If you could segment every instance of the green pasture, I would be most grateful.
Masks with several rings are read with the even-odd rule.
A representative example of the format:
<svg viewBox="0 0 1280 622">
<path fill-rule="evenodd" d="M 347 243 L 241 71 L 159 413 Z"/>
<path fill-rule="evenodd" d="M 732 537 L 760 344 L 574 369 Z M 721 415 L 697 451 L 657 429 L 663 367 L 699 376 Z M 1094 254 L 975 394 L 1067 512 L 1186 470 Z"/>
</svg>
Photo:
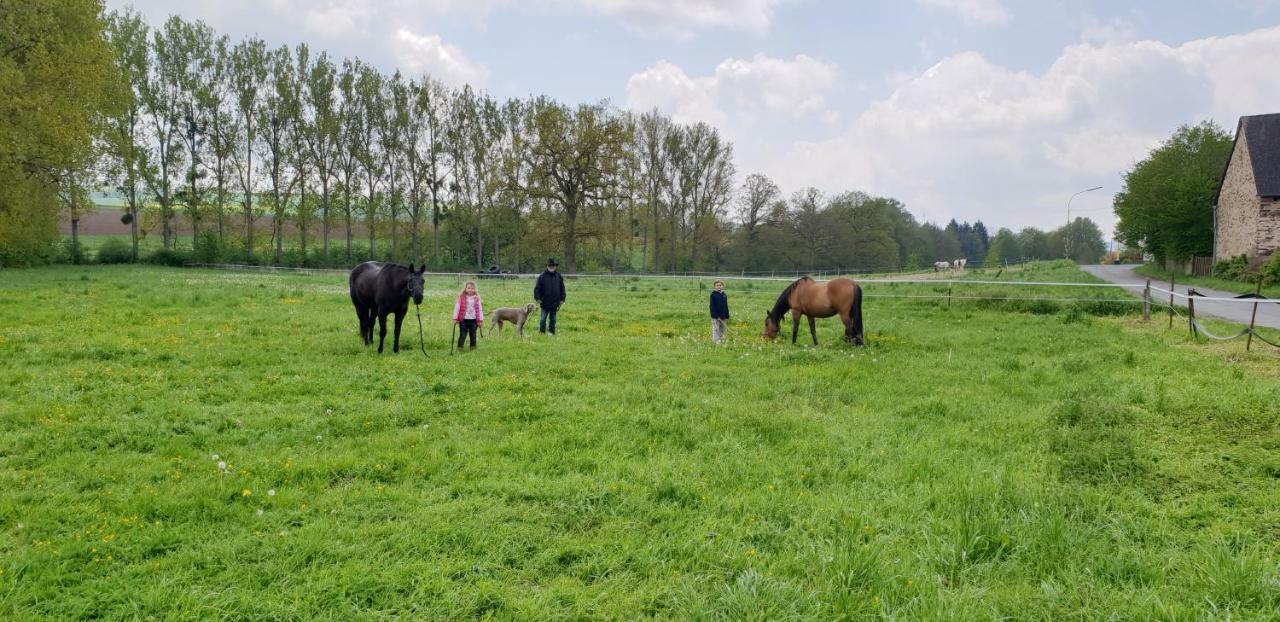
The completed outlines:
<svg viewBox="0 0 1280 622">
<path fill-rule="evenodd" d="M 866 286 L 867 348 L 843 346 L 837 319 L 820 320 L 819 347 L 759 340 L 763 314 L 785 282 L 730 280 L 730 341 L 709 344 L 708 279 L 570 279 L 557 336 L 488 335 L 474 352 L 449 355 L 449 311 L 461 281 L 429 276 L 422 311 L 427 353 L 419 352 L 417 318 L 407 317 L 399 355 L 362 347 L 343 272 L 255 273 L 131 266 L 62 267 L 0 272 L 0 619 L 313 620 L 503 619 L 852 620 L 1280 620 L 1280 361 L 1274 352 L 1189 342 L 1185 326 L 1143 321 L 1119 291 L 929 283 Z M 486 308 L 520 305 L 531 298 L 530 279 L 480 281 Z M 1016 278 L 1090 280 L 1067 264 L 1028 267 Z M 1084 302 L 1021 300 L 1087 296 Z"/>
</svg>

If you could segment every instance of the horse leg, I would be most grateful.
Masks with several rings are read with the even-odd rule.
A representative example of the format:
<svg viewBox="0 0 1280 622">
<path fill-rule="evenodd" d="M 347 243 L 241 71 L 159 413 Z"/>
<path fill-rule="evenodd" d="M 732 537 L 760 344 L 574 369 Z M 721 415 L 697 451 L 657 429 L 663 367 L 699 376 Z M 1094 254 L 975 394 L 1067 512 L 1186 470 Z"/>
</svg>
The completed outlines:
<svg viewBox="0 0 1280 622">
<path fill-rule="evenodd" d="M 365 325 L 366 325 L 366 319 L 364 310 L 357 302 L 355 305 L 355 310 L 359 326 L 360 337 L 363 343 L 367 345 Z"/>
<path fill-rule="evenodd" d="M 812 339 L 815 346 L 818 345 L 818 340 L 817 342 L 816 335 L 815 320 L 814 316 L 807 316 Z"/>
<path fill-rule="evenodd" d="M 398 354 L 399 348 L 399 341 L 401 330 L 402 321 L 407 313 L 407 309 L 406 312 L 395 311 L 394 330 L 393 352 Z"/>
<path fill-rule="evenodd" d="M 851 313 L 848 311 L 841 311 L 840 318 L 845 328 L 844 335 L 844 343 L 853 343 L 853 327 L 851 319 Z"/>
<path fill-rule="evenodd" d="M 386 316 L 387 314 L 379 310 L 377 319 L 378 321 L 380 331 L 379 336 L 379 342 L 378 353 L 382 354 L 386 333 Z"/>
<path fill-rule="evenodd" d="M 798 331 L 800 320 L 800 314 L 793 310 L 792 314 L 793 324 L 792 339 L 793 345 L 795 344 L 798 336 Z"/>
<path fill-rule="evenodd" d="M 864 336 L 862 310 L 862 291 L 860 286 L 855 285 L 853 302 L 851 306 L 850 313 L 852 324 L 850 325 L 853 338 L 853 343 L 858 346 L 864 345 Z"/>
<path fill-rule="evenodd" d="M 364 335 L 366 346 L 371 346 L 373 342 L 374 328 L 377 320 L 376 315 L 376 307 L 370 306 L 365 309 Z"/>
</svg>

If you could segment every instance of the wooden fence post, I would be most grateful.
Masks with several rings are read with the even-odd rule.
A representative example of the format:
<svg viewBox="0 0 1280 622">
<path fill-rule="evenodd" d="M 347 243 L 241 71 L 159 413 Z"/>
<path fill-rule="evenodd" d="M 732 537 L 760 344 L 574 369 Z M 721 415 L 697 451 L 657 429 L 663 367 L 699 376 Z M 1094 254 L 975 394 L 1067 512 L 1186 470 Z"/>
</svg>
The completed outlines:
<svg viewBox="0 0 1280 622">
<path fill-rule="evenodd" d="M 952 291 L 953 281 L 948 281 L 947 304 L 948 309 L 951 307 L 951 303 Z"/>
<path fill-rule="evenodd" d="M 1174 293 L 1176 290 L 1176 273 L 1171 272 L 1169 307 L 1168 317 L 1169 321 L 1168 328 L 1171 329 L 1174 315 Z"/>
<path fill-rule="evenodd" d="M 1194 340 L 1197 335 L 1195 324 L 1195 320 L 1194 297 L 1188 296 L 1188 319 L 1189 331 L 1193 340 Z"/>
<path fill-rule="evenodd" d="M 1147 279 L 1143 294 L 1143 321 L 1145 322 L 1150 320 L 1151 299 L 1150 298 L 1150 279 Z"/>
<path fill-rule="evenodd" d="M 1258 303 L 1256 299 L 1253 305 L 1246 346 L 1246 351 L 1251 350 L 1251 343 L 1255 329 L 1256 315 L 1258 307 Z M 1259 297 L 1262 286 L 1263 276 L 1260 275 L 1255 293 Z"/>
</svg>

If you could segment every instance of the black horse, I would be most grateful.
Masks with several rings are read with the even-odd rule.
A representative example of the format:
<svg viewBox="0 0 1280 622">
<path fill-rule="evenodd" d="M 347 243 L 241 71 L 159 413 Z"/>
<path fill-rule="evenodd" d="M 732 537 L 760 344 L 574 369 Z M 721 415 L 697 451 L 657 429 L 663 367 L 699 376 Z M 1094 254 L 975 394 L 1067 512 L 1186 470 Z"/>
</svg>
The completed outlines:
<svg viewBox="0 0 1280 622">
<path fill-rule="evenodd" d="M 425 265 L 416 270 L 412 264 L 407 267 L 399 264 L 370 261 L 358 265 L 351 271 L 349 279 L 350 293 L 360 325 L 360 333 L 365 346 L 372 345 L 374 321 L 378 321 L 380 329 L 378 353 L 382 353 L 386 332 L 386 318 L 389 313 L 395 313 L 393 351 L 398 353 L 401 325 L 408 308 L 408 302 L 412 297 L 414 304 L 420 304 L 423 296 Z"/>
</svg>

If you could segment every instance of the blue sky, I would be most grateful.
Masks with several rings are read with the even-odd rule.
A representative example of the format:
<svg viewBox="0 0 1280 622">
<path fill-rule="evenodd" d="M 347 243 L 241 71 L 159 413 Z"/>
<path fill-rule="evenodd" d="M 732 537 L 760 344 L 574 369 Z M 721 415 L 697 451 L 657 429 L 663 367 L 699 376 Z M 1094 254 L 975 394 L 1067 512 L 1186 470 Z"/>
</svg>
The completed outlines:
<svg viewBox="0 0 1280 622">
<path fill-rule="evenodd" d="M 1102 184 L 1104 190 L 1076 197 L 1071 211 L 1094 218 L 1108 234 L 1114 222 L 1108 207 L 1125 171 L 1180 124 L 1212 119 L 1233 132 L 1237 116 L 1280 111 L 1280 0 L 1243 0 L 1138 2 L 982 0 L 921 0 L 841 2 L 802 0 L 242 0 L 190 3 L 139 0 L 132 3 L 154 25 L 172 12 L 202 20 L 234 38 L 256 33 L 273 45 L 307 42 L 336 56 L 358 56 L 388 71 L 428 72 L 452 84 L 470 83 L 503 98 L 545 93 L 568 103 L 608 99 L 618 106 L 640 110 L 658 107 L 680 121 L 711 121 L 734 142 L 740 178 L 755 171 L 771 175 L 788 194 L 810 184 L 830 194 L 854 189 L 899 198 L 923 221 L 982 220 L 990 227 L 1056 227 L 1066 219 L 1065 202 L 1074 191 Z"/>
</svg>

